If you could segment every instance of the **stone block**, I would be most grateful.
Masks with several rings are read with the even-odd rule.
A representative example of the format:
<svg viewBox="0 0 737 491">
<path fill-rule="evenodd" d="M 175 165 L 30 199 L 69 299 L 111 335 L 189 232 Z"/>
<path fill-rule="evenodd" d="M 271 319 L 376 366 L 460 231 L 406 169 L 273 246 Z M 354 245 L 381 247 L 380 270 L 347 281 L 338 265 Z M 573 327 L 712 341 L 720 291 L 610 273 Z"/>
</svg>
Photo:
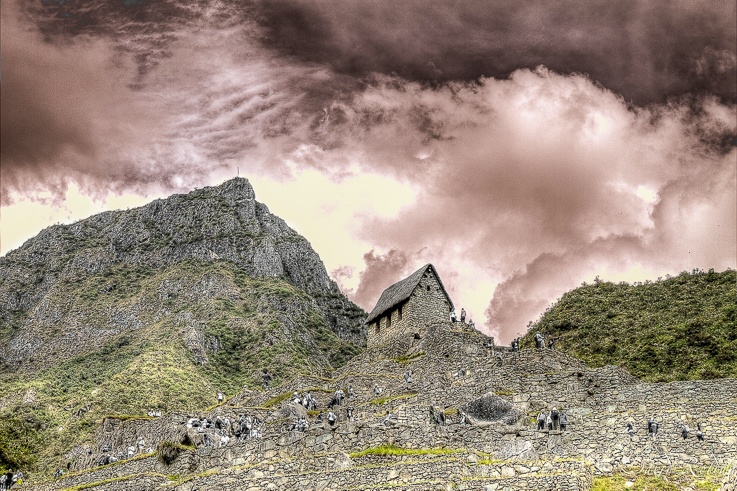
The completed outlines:
<svg viewBox="0 0 737 491">
<path fill-rule="evenodd" d="M 325 443 L 329 441 L 333 438 L 332 434 L 328 433 L 321 435 L 316 438 L 316 444 L 321 444 Z"/>
</svg>

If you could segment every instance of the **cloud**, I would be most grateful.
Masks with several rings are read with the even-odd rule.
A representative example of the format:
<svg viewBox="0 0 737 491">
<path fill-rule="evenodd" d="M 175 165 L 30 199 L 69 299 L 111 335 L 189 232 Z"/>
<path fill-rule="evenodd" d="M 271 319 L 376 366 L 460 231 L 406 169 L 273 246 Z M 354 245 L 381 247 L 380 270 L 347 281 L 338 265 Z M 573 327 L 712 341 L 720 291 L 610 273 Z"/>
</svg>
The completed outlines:
<svg viewBox="0 0 737 491">
<path fill-rule="evenodd" d="M 486 329 L 508 341 L 559 294 L 598 274 L 603 278 L 642 279 L 686 269 L 735 267 L 735 196 L 734 3 L 724 2 L 631 2 L 627 9 L 606 4 L 563 1 L 522 7 L 519 2 L 439 2 L 432 8 L 418 2 L 311 2 L 274 0 L 267 2 L 162 2 L 132 6 L 86 1 L 29 7 L 34 24 L 18 21 L 3 8 L 2 150 L 3 204 L 14 194 L 37 197 L 40 189 L 62 194 L 66 182 L 76 181 L 87 194 L 114 190 L 185 189 L 233 175 L 237 166 L 247 176 L 279 184 L 279 212 L 290 223 L 324 237 L 314 243 L 332 243 L 340 262 L 325 260 L 357 303 L 370 310 L 385 287 L 432 261 L 454 299 L 478 319 L 486 311 Z M 330 233 L 350 235 L 341 241 L 330 240 Z"/>
<path fill-rule="evenodd" d="M 419 130 L 415 147 L 431 141 L 442 141 L 451 123 L 443 119 L 454 103 L 451 97 L 442 108 L 422 101 L 477 84 L 483 74 L 504 77 L 541 62 L 562 73 L 583 73 L 627 99 L 657 100 L 689 90 L 710 90 L 724 97 L 722 79 L 734 76 L 733 25 L 729 4 L 702 3 L 682 5 L 635 2 L 630 9 L 566 2 L 519 8 L 516 2 L 490 4 L 471 0 L 431 7 L 415 2 L 341 3 L 340 9 L 331 4 L 280 0 L 271 2 L 111 3 L 84 1 L 24 5 L 25 19 L 35 22 L 18 24 L 14 9 L 4 9 L 3 21 L 14 34 L 2 45 L 7 74 L 3 83 L 3 163 L 6 170 L 4 204 L 12 192 L 32 195 L 42 188 L 62 190 L 69 178 L 99 191 L 149 188 L 152 182 L 165 189 L 184 189 L 201 183 L 218 170 L 242 165 L 244 171 L 288 179 L 296 166 L 308 166 L 339 180 L 348 175 L 346 169 L 370 153 L 388 162 L 395 160 L 394 150 L 414 152 L 415 148 L 383 146 L 386 130 L 396 131 L 395 117 Z M 408 90 L 424 94 L 408 111 L 396 112 L 390 100 L 368 100 L 377 79 L 407 89 L 406 80 L 420 81 Z M 410 160 L 412 170 L 444 172 L 432 159 Z M 349 148 L 354 135 L 368 144 Z M 377 163 L 383 170 L 396 171 L 392 166 Z M 369 72 L 391 73 L 374 77 Z"/>
<path fill-rule="evenodd" d="M 408 80 L 435 82 L 455 80 L 474 80 L 481 76 L 503 78 L 520 68 L 531 68 L 543 64 L 560 73 L 582 73 L 639 104 L 664 101 L 668 96 L 697 91 L 714 93 L 725 99 L 735 101 L 734 58 L 737 32 L 735 2 L 676 2 L 640 0 L 619 4 L 599 0 L 587 2 L 568 0 L 553 2 L 535 2 L 464 0 L 454 2 L 413 0 L 402 2 L 379 0 L 368 3 L 352 0 L 313 2 L 302 0 L 268 0 L 260 3 L 259 21 L 266 31 L 264 42 L 286 56 L 331 67 L 341 73 L 361 75 L 371 72 L 398 75 Z"/>
<path fill-rule="evenodd" d="M 88 193 L 102 197 L 108 193 L 134 190 L 141 192 L 184 190 L 207 182 L 208 176 L 224 167 L 235 167 L 248 157 L 253 170 L 278 175 L 290 175 L 282 156 L 298 149 L 304 139 L 297 132 L 309 129 L 309 120 L 322 111 L 320 93 L 344 83 L 317 67 L 294 66 L 277 62 L 257 47 L 247 24 L 238 23 L 239 13 L 231 6 L 224 11 L 206 8 L 190 10 L 163 3 L 155 8 L 125 8 L 117 3 L 41 4 L 25 7 L 32 12 L 21 11 L 13 1 L 3 1 L 3 76 L 0 88 L 2 112 L 2 205 L 9 205 L 13 196 L 36 197 L 44 193 L 60 200 L 71 181 Z M 328 168 L 314 159 L 314 165 Z"/>
<path fill-rule="evenodd" d="M 374 307 L 384 289 L 402 279 L 412 272 L 407 267 L 412 267 L 407 253 L 393 249 L 384 254 L 377 254 L 373 249 L 362 256 L 366 267 L 360 274 L 360 282 L 352 300 L 368 311 Z"/>
<path fill-rule="evenodd" d="M 487 292 L 487 329 L 507 340 L 534 319 L 550 300 L 597 274 L 617 276 L 637 268 L 641 274 L 658 274 L 696 267 L 734 268 L 735 197 L 735 108 L 712 97 L 690 98 L 660 106 L 633 108 L 623 98 L 580 75 L 564 75 L 542 68 L 515 71 L 508 80 L 484 79 L 474 83 L 451 83 L 434 88 L 392 77 L 376 77 L 373 84 L 348 103 L 331 107 L 342 115 L 321 130 L 342 142 L 331 151 L 360 154 L 364 166 L 412 184 L 420 191 L 415 202 L 391 218 L 368 218 L 358 237 L 392 253 L 386 257 L 368 254 L 360 288 L 367 294 L 358 302 L 364 304 L 403 274 L 429 261 L 452 273 L 443 280 L 458 295 L 468 298 L 476 294 L 471 285 L 463 285 L 460 277 L 470 274 L 499 283 L 494 292 Z M 424 246 L 421 257 L 410 253 Z M 401 259 L 401 268 L 392 262 Z"/>
<path fill-rule="evenodd" d="M 44 40 L 40 32 L 29 24 L 10 2 L 3 2 L 2 28 L 3 32 L 2 54 L 3 74 L 0 90 L 1 107 L 0 156 L 2 163 L 2 205 L 8 205 L 14 192 L 31 196 L 44 190 L 58 196 L 62 195 L 72 180 L 91 194 L 105 194 L 111 189 L 146 187 L 151 183 L 168 184 L 182 168 L 177 161 L 161 165 L 156 159 L 156 143 L 165 140 L 166 114 L 153 98 L 131 90 L 127 85 L 132 69 L 126 58 L 119 55 L 111 44 L 103 40 L 85 37 L 71 41 L 56 39 Z"/>
</svg>

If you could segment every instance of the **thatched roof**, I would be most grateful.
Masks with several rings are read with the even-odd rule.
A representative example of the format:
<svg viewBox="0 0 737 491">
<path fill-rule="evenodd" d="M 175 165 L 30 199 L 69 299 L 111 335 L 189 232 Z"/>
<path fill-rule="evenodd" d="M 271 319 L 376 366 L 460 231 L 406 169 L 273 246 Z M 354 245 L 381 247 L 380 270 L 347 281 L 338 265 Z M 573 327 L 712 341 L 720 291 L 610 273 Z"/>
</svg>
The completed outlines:
<svg viewBox="0 0 737 491">
<path fill-rule="evenodd" d="M 434 274 L 438 281 L 444 294 L 448 301 L 452 310 L 453 304 L 437 272 L 432 264 L 427 264 L 406 278 L 392 285 L 383 291 L 376 305 L 367 318 L 366 322 L 369 323 L 378 318 L 391 309 L 408 299 L 417 286 L 426 271 L 429 270 Z"/>
</svg>

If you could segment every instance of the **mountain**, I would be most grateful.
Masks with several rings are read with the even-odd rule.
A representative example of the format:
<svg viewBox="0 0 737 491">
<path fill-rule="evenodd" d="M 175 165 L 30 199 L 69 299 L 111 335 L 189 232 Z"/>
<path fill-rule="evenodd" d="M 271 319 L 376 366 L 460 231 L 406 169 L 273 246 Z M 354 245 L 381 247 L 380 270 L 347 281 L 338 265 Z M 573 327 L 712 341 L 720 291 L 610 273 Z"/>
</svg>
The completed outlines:
<svg viewBox="0 0 737 491">
<path fill-rule="evenodd" d="M 308 242 L 257 201 L 248 180 L 240 178 L 182 195 L 175 195 L 133 210 L 105 212 L 74 224 L 49 227 L 0 260 L 0 465 L 30 465 L 59 454 L 88 436 L 101 419 L 110 413 L 140 415 L 155 407 L 167 411 L 205 408 L 215 403 L 218 390 L 230 395 L 246 387 L 259 387 L 263 368 L 269 370 L 275 382 L 340 366 L 366 344 L 365 313 L 343 295 Z"/>
<path fill-rule="evenodd" d="M 565 294 L 534 323 L 522 341 L 523 346 L 534 346 L 534 335 L 539 332 L 548 334 L 557 340 L 555 348 L 582 359 L 592 366 L 620 365 L 641 379 L 652 381 L 692 380 L 737 377 L 737 274 L 733 269 L 721 272 L 695 270 L 654 282 L 648 281 L 631 285 L 623 282 L 618 284 L 597 280 L 592 284 L 586 284 Z"/>
</svg>

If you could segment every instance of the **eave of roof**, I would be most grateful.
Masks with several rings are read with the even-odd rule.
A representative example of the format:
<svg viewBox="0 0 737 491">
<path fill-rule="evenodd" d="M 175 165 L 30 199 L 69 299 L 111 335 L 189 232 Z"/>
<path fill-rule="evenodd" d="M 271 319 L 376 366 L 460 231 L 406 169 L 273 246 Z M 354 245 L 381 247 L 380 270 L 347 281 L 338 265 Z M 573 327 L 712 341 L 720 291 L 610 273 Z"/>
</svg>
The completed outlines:
<svg viewBox="0 0 737 491">
<path fill-rule="evenodd" d="M 380 317 L 389 310 L 408 299 L 419 283 L 420 280 L 428 269 L 432 271 L 439 283 L 444 294 L 450 305 L 452 310 L 453 304 L 436 270 L 432 264 L 427 264 L 406 278 L 390 286 L 383 291 L 376 305 L 367 318 L 366 322 L 369 323 Z"/>
</svg>

